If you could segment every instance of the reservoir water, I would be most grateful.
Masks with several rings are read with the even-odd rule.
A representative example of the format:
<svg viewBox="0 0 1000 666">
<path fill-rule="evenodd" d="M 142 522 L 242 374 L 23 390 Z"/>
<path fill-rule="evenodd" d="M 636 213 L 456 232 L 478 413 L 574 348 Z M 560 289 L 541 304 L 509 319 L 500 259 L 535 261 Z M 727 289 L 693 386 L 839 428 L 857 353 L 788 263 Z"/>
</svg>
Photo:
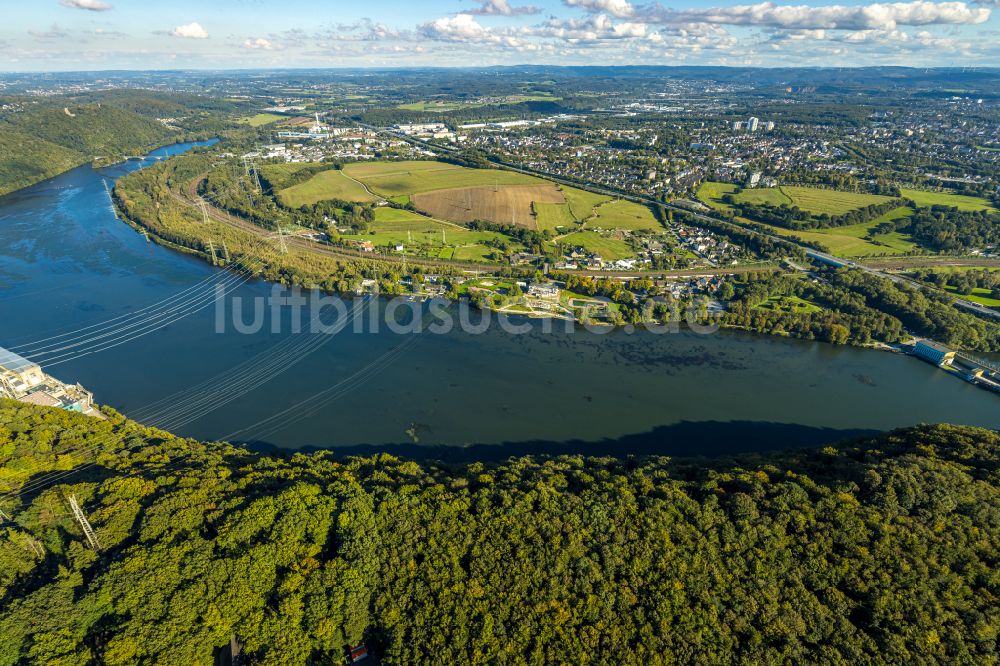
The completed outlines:
<svg viewBox="0 0 1000 666">
<path fill-rule="evenodd" d="M 737 334 L 544 333 L 536 320 L 529 335 L 510 335 L 494 325 L 485 334 L 424 335 L 375 367 L 402 339 L 384 327 L 379 333 L 343 331 L 309 353 L 271 369 L 269 380 L 230 401 L 224 390 L 206 404 L 191 388 L 288 340 L 289 332 L 240 334 L 231 327 L 216 333 L 215 311 L 210 307 L 138 339 L 46 368 L 61 380 L 79 382 L 95 393 L 96 400 L 127 414 L 144 414 L 141 408 L 174 395 L 156 415 L 177 433 L 207 439 L 227 437 L 280 448 L 335 447 L 347 453 L 383 450 L 408 455 L 495 457 L 528 452 L 711 454 L 810 445 L 917 423 L 946 422 L 1000 428 L 1000 399 L 910 357 L 802 341 Z M 212 278 L 216 270 L 200 260 L 157 246 L 114 217 L 104 184 L 155 159 L 187 149 L 189 144 L 161 148 L 144 161 L 131 161 L 99 172 L 84 166 L 37 186 L 0 198 L 0 345 L 17 350 L 38 340 L 134 312 Z M 271 286 L 254 281 L 230 293 L 247 299 L 270 294 Z"/>
</svg>

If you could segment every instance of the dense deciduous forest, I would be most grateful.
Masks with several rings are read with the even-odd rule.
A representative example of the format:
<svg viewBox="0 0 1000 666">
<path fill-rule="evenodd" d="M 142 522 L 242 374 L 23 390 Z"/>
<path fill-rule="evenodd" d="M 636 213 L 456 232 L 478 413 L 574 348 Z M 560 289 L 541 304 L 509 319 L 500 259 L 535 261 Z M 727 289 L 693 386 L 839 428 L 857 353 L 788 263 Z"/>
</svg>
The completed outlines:
<svg viewBox="0 0 1000 666">
<path fill-rule="evenodd" d="M 10 131 L 0 131 L 0 195 L 26 187 L 64 172 L 86 161 L 80 153 L 65 147 L 22 133 Z"/>
<path fill-rule="evenodd" d="M 111 162 L 133 153 L 143 153 L 164 143 L 171 143 L 180 133 L 169 129 L 159 122 L 122 109 L 98 105 L 59 108 L 36 109 L 0 116 L 0 194 L 28 186 L 84 163 L 92 161 L 103 163 Z"/>
<path fill-rule="evenodd" d="M 947 296 L 934 292 L 915 288 L 857 270 L 838 269 L 825 271 L 830 285 L 836 292 L 853 294 L 861 297 L 866 305 L 893 316 L 900 320 L 907 330 L 917 335 L 929 337 L 963 349 L 992 352 L 1000 350 L 1000 327 L 995 320 L 982 319 L 955 308 Z"/>
<path fill-rule="evenodd" d="M 864 298 L 843 289 L 836 289 L 825 283 L 808 281 L 781 274 L 758 273 L 745 275 L 733 281 L 732 294 L 728 311 L 723 315 L 722 324 L 756 332 L 822 340 L 836 344 L 869 344 L 875 341 L 890 343 L 899 341 L 903 336 L 903 326 L 898 318 L 867 305 Z M 811 308 L 803 311 L 761 308 L 769 299 L 795 297 L 820 307 Z"/>
<path fill-rule="evenodd" d="M 731 294 L 726 294 L 730 309 L 722 316 L 721 324 L 758 332 L 821 340 L 838 344 L 867 344 L 875 341 L 889 343 L 897 342 L 911 335 L 933 338 L 962 349 L 990 352 L 1000 350 L 1000 325 L 993 321 L 979 318 L 954 307 L 947 296 L 916 288 L 856 270 L 840 269 L 821 269 L 824 281 L 806 281 L 789 275 L 762 273 L 744 275 L 734 280 Z M 817 307 L 790 311 L 760 307 L 771 298 L 798 297 Z"/>
<path fill-rule="evenodd" d="M 231 122 L 219 111 L 235 106 L 221 101 L 182 95 L 171 97 L 145 91 L 113 91 L 108 93 L 83 95 L 15 105 L 13 109 L 0 113 L 0 195 L 31 185 L 88 162 L 106 164 L 130 155 L 143 154 L 161 145 L 185 139 L 205 139 L 215 135 Z"/>
<path fill-rule="evenodd" d="M 1000 218 L 994 210 L 972 211 L 962 211 L 946 206 L 934 206 L 928 209 L 919 209 L 909 220 L 901 219 L 893 222 L 897 229 L 908 232 L 922 245 L 938 251 L 952 251 L 973 248 L 980 249 L 1000 243 Z"/>
<path fill-rule="evenodd" d="M 87 159 L 119 157 L 137 149 L 159 145 L 177 134 L 155 119 L 142 116 L 133 112 L 105 105 L 95 104 L 58 108 L 48 108 L 13 114 L 5 118 L 5 123 L 11 131 L 27 134 L 73 150 L 84 155 Z"/>
<path fill-rule="evenodd" d="M 113 413 L 107 421 L 0 401 L 0 488 L 35 491 L 3 496 L 2 509 L 14 519 L 0 527 L 0 664 L 60 664 L 211 663 L 214 653 L 236 635 L 252 664 L 341 663 L 347 645 L 363 640 L 389 663 L 625 663 L 994 663 L 997 658 L 1000 435 L 986 430 L 930 425 L 835 447 L 724 459 L 523 457 L 496 464 L 417 463 L 387 455 L 340 460 L 328 452 L 271 457 L 224 444 L 204 444 L 134 424 Z M 66 504 L 70 493 L 78 497 L 100 540 L 100 552 L 89 549 Z M 93 462 L 69 477 L 57 474 Z"/>
</svg>

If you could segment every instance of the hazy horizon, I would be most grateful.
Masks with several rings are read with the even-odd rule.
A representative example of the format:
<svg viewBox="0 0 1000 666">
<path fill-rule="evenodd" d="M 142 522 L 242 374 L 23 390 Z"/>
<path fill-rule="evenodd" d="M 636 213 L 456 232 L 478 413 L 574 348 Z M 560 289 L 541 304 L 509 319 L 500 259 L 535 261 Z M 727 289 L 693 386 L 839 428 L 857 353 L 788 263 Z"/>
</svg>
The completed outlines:
<svg viewBox="0 0 1000 666">
<path fill-rule="evenodd" d="M 133 0 L 44 0 L 36 3 L 8 4 L 6 25 L 0 29 L 0 72 L 124 71 L 438 67 L 541 65 L 642 65 L 786 67 L 793 66 L 853 67 L 858 66 L 966 67 L 1000 65 L 1000 25 L 996 16 L 997 0 L 938 2 L 919 0 L 891 3 L 802 1 L 795 3 L 758 2 L 749 4 L 720 0 L 708 6 L 688 0 L 670 0 L 666 4 L 623 0 L 434 0 L 417 5 L 396 0 L 361 4 L 301 0 L 280 3 L 269 0 L 219 0 L 210 4 L 181 0 L 152 6 Z"/>
</svg>

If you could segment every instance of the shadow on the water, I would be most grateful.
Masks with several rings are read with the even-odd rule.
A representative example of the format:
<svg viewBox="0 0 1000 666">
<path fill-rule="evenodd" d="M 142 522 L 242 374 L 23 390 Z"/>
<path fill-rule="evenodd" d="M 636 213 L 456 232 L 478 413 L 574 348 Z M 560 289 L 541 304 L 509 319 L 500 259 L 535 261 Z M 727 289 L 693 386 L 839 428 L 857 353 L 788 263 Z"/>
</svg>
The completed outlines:
<svg viewBox="0 0 1000 666">
<path fill-rule="evenodd" d="M 262 441 L 235 442 L 257 451 L 276 453 L 329 450 L 339 457 L 368 456 L 383 453 L 415 460 L 439 460 L 452 462 L 495 461 L 522 455 L 579 455 L 624 457 L 632 455 L 660 455 L 676 457 L 712 457 L 821 446 L 846 440 L 880 434 L 879 430 L 820 428 L 797 424 L 745 421 L 722 422 L 718 421 L 694 422 L 683 421 L 673 425 L 661 426 L 647 432 L 628 435 L 618 438 L 593 441 L 572 440 L 564 442 L 542 441 L 527 441 L 489 445 L 453 446 L 406 443 L 379 445 L 365 444 L 333 448 L 309 446 L 292 450 L 278 447 L 271 443 Z"/>
</svg>

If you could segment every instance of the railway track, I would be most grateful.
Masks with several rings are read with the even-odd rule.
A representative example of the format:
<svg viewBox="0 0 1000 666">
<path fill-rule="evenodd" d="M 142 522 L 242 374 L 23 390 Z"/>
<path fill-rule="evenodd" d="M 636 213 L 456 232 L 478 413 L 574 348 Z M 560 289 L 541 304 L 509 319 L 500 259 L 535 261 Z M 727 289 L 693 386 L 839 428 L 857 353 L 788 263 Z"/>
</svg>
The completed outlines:
<svg viewBox="0 0 1000 666">
<path fill-rule="evenodd" d="M 607 271 L 595 270 L 571 271 L 575 275 L 621 279 L 635 278 L 648 279 L 679 277 L 694 277 L 755 272 L 769 272 L 780 270 L 774 266 L 738 266 L 726 268 L 701 268 L 657 271 Z M 268 230 L 216 207 L 203 199 L 198 193 L 198 188 L 208 175 L 202 174 L 188 183 L 183 194 L 169 189 L 171 197 L 188 207 L 201 211 L 204 202 L 206 212 L 211 219 L 231 227 L 265 238 L 273 235 Z M 285 236 L 285 243 L 296 248 L 344 260 L 367 260 L 403 264 L 403 256 L 373 254 L 333 246 L 317 241 L 294 236 Z M 435 260 L 406 257 L 405 264 L 439 269 L 444 268 L 455 268 L 472 273 L 490 273 L 506 267 L 502 264 L 459 262 L 452 260 Z"/>
<path fill-rule="evenodd" d="M 383 261 L 387 262 L 437 268 L 447 267 L 461 269 L 468 272 L 482 273 L 497 269 L 498 265 L 488 264 L 477 264 L 469 262 L 458 262 L 451 260 L 435 260 L 407 257 L 369 253 L 337 247 L 314 240 L 293 236 L 285 236 L 285 244 L 306 251 L 346 260 L 354 260 Z M 199 184 L 207 177 L 203 174 L 190 182 L 187 186 L 184 195 L 169 189 L 172 197 L 180 203 L 200 211 L 203 201 L 207 214 L 211 219 L 231 227 L 262 237 L 270 237 L 272 233 L 261 227 L 218 208 L 203 199 L 198 193 Z"/>
</svg>

